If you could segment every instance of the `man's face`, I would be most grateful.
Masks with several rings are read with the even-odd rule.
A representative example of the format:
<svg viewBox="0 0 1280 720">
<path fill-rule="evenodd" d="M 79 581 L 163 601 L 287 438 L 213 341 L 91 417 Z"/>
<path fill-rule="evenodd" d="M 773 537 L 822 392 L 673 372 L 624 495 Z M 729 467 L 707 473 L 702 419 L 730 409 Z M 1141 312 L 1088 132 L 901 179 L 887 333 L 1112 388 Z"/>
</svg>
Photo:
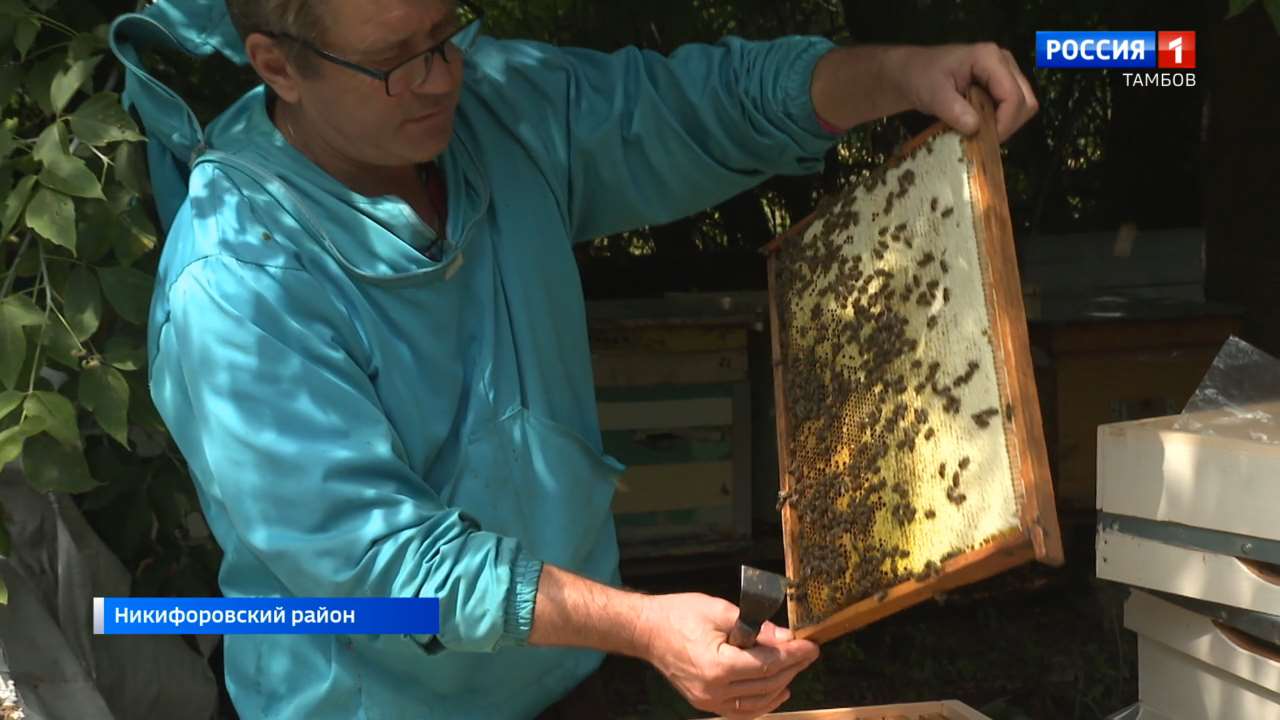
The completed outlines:
<svg viewBox="0 0 1280 720">
<path fill-rule="evenodd" d="M 458 48 L 448 45 L 446 63 L 438 54 L 433 56 L 429 76 L 420 84 L 389 98 L 383 82 L 313 56 L 314 71 L 299 81 L 300 104 L 312 127 L 329 147 L 355 161 L 381 166 L 401 166 L 429 161 L 443 152 L 450 139 L 463 77 L 463 60 Z M 439 43 L 458 27 L 455 1 L 449 0 L 330 0 L 324 5 L 326 32 L 316 45 L 328 52 L 371 69 L 387 71 Z"/>
</svg>

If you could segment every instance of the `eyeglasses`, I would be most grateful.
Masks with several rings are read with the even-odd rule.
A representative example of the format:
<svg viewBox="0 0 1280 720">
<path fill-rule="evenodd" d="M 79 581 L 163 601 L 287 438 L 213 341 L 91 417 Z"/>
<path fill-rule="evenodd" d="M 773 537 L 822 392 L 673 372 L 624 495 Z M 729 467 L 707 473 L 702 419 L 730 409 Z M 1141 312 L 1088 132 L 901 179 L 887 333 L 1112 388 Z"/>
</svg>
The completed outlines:
<svg viewBox="0 0 1280 720">
<path fill-rule="evenodd" d="M 286 33 L 260 31 L 265 35 L 274 39 L 281 39 L 296 43 L 324 60 L 383 82 L 388 96 L 394 97 L 422 84 L 430 75 L 434 59 L 439 57 L 449 64 L 449 50 L 451 46 L 462 52 L 467 51 L 474 42 L 479 30 L 479 21 L 485 16 L 482 10 L 466 0 L 459 0 L 452 18 L 446 21 L 445 25 L 454 27 L 443 40 L 388 70 L 369 68 L 324 50 L 307 41 Z"/>
</svg>

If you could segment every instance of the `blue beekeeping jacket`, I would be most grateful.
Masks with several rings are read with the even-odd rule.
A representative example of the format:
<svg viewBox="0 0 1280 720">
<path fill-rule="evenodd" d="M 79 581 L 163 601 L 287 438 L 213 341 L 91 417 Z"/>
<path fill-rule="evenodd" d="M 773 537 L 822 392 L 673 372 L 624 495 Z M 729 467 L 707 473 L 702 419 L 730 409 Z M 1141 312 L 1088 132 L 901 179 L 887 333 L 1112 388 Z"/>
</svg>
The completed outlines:
<svg viewBox="0 0 1280 720">
<path fill-rule="evenodd" d="M 147 333 L 152 397 L 191 468 L 207 522 L 225 554 L 219 580 L 226 596 L 420 596 L 441 598 L 441 630 L 436 636 L 240 635 L 225 638 L 226 682 L 241 716 L 248 718 L 529 718 L 593 672 L 603 658 L 597 651 L 527 646 L 541 565 L 546 561 L 604 583 L 618 584 L 616 536 L 609 508 L 622 465 L 602 452 L 580 281 L 572 251 L 575 242 L 689 215 L 752 187 L 771 175 L 815 173 L 835 138 L 821 127 L 810 98 L 810 74 L 831 43 L 810 37 L 686 46 L 668 57 L 632 48 L 609 54 L 478 36 L 466 56 L 465 83 L 451 142 L 438 161 L 449 187 L 445 253 L 435 262 L 417 250 L 434 239 L 429 228 L 399 198 L 358 196 L 288 144 L 269 119 L 265 88 L 255 87 L 204 129 L 180 98 L 146 74 L 140 49 L 157 45 L 244 59 L 220 1 L 160 2 L 113 25 L 112 47 L 128 68 L 125 102 L 145 124 L 157 201 L 167 233 Z"/>
</svg>

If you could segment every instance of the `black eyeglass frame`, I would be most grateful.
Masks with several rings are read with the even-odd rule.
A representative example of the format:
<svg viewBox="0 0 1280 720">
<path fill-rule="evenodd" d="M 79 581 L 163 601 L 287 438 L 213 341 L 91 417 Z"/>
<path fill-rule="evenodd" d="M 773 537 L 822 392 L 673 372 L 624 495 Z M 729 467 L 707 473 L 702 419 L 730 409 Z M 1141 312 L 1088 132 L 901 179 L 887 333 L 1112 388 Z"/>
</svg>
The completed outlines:
<svg viewBox="0 0 1280 720">
<path fill-rule="evenodd" d="M 438 43 L 387 70 L 380 70 L 367 67 L 322 49 L 307 41 L 290 34 L 271 31 L 256 31 L 275 40 L 286 40 L 296 43 L 326 61 L 380 81 L 384 84 L 384 90 L 389 97 L 396 97 L 391 91 L 389 80 L 396 71 L 415 62 L 426 62 L 426 76 L 430 75 L 434 59 L 437 55 L 448 65 L 447 47 L 458 35 L 471 28 L 484 17 L 484 10 L 468 0 L 458 0 L 458 5 L 474 13 L 476 19 L 456 29 Z"/>
</svg>

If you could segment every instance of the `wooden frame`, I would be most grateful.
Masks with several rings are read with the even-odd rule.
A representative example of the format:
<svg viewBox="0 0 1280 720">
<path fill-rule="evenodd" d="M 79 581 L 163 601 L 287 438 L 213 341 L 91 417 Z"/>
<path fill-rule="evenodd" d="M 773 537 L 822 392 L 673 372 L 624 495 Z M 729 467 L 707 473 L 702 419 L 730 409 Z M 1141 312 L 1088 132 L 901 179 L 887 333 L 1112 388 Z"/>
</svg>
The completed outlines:
<svg viewBox="0 0 1280 720">
<path fill-rule="evenodd" d="M 986 92 L 975 86 L 967 96 L 981 118 L 979 132 L 963 141 L 982 266 L 1000 394 L 1013 403 L 1012 432 L 1007 434 L 1011 467 L 1022 484 L 1019 531 L 997 538 L 984 546 L 943 563 L 940 573 L 924 581 L 912 580 L 890 588 L 886 594 L 862 600 L 839 611 L 818 624 L 798 628 L 796 601 L 788 600 L 789 621 L 797 636 L 821 643 L 862 627 L 952 588 L 981 580 L 1033 559 L 1052 565 L 1062 565 L 1063 553 L 1031 356 L 1028 330 L 1002 168 L 993 101 Z M 788 473 L 790 450 L 777 296 L 777 253 L 783 243 L 801 237 L 818 215 L 814 214 L 801 221 L 763 248 L 768 255 L 768 275 L 779 460 L 780 487 L 784 492 L 792 489 Z M 788 577 L 796 577 L 799 570 L 797 517 L 794 509 L 787 504 L 782 511 L 785 563 Z M 888 164 L 894 168 L 933 136 L 950 130 L 940 122 L 911 140 Z"/>
</svg>

